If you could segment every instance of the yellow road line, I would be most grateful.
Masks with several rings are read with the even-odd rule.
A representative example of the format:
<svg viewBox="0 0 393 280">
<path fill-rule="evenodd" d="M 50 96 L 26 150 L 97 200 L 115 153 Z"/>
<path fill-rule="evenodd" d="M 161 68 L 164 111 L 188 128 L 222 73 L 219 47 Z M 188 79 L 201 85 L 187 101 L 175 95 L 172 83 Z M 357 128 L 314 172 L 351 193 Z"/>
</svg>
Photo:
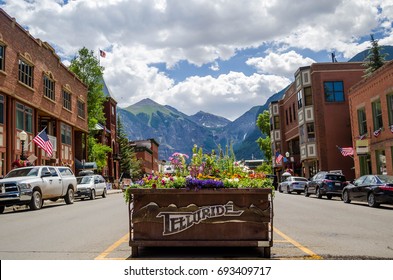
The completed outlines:
<svg viewBox="0 0 393 280">
<path fill-rule="evenodd" d="M 281 236 L 284 240 L 276 240 L 273 242 L 278 243 L 284 243 L 288 242 L 292 244 L 299 249 L 305 253 L 309 255 L 308 259 L 323 259 L 323 258 L 312 251 L 291 238 L 276 228 L 273 228 L 274 232 Z M 124 258 L 107 258 L 107 256 L 123 243 L 127 242 L 129 238 L 129 233 L 125 235 L 110 246 L 102 253 L 94 259 L 97 260 L 124 260 Z M 298 257 L 295 257 L 296 260 Z"/>
<path fill-rule="evenodd" d="M 283 233 L 276 228 L 273 228 L 274 232 L 275 232 L 283 238 L 287 240 L 287 241 L 291 243 L 299 249 L 309 255 L 311 259 L 323 259 L 322 257 L 316 254 L 312 251 L 299 243 Z"/>
<path fill-rule="evenodd" d="M 110 254 L 113 251 L 119 246 L 123 243 L 126 242 L 129 238 L 129 233 L 128 233 L 121 238 L 106 249 L 105 251 L 95 258 L 95 260 L 97 260 L 110 259 L 105 257 Z"/>
</svg>

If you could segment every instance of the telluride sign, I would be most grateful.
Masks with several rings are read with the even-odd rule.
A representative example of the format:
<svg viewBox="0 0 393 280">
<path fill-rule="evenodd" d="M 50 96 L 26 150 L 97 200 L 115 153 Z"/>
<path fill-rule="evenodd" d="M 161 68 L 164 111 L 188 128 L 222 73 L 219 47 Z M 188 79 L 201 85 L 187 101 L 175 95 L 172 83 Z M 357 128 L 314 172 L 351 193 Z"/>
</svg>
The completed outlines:
<svg viewBox="0 0 393 280">
<path fill-rule="evenodd" d="M 215 218 L 225 216 L 241 216 L 244 211 L 242 210 L 234 211 L 233 201 L 229 201 L 226 205 L 222 205 L 204 206 L 193 212 L 160 212 L 156 217 L 162 217 L 164 222 L 163 224 L 164 228 L 163 235 L 169 235 L 178 233 L 183 231 L 191 227 L 196 224 L 199 224 L 200 222 L 210 218 Z"/>
<path fill-rule="evenodd" d="M 215 246 L 220 247 L 224 246 L 239 247 L 262 247 L 264 257 L 270 258 L 270 249 L 273 244 L 273 210 L 272 189 L 245 188 L 237 189 L 232 188 L 191 190 L 181 189 L 147 189 L 131 188 L 126 191 L 129 198 L 129 219 L 131 256 L 137 257 L 139 247 L 190 246 Z"/>
</svg>

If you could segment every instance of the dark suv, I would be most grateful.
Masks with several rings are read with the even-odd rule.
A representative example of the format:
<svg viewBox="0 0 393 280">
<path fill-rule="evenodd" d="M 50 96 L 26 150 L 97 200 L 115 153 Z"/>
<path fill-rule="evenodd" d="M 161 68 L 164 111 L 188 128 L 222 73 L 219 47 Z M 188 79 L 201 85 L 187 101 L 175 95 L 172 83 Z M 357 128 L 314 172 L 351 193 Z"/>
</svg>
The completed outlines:
<svg viewBox="0 0 393 280">
<path fill-rule="evenodd" d="M 324 171 L 319 172 L 310 180 L 305 188 L 305 192 L 304 193 L 307 198 L 311 194 L 315 194 L 318 198 L 322 198 L 325 194 L 328 199 L 330 199 L 334 196 L 340 196 L 341 198 L 343 188 L 348 184 L 345 177 L 342 173 L 336 173 Z"/>
</svg>

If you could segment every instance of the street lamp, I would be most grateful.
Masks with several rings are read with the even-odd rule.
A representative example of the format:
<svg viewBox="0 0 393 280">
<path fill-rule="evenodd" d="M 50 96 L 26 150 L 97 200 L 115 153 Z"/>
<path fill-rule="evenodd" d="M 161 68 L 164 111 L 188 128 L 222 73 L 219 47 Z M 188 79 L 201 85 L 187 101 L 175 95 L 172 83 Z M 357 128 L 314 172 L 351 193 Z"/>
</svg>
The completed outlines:
<svg viewBox="0 0 393 280">
<path fill-rule="evenodd" d="M 27 139 L 28 136 L 26 132 L 23 129 L 23 131 L 19 133 L 19 138 L 21 142 L 21 154 L 20 159 L 22 160 L 26 160 L 26 158 L 24 154 L 24 144 Z"/>
<path fill-rule="evenodd" d="M 288 161 L 289 159 L 290 153 L 287 151 L 285 154 L 285 155 Z M 288 167 L 288 162 L 287 164 L 287 169 Z"/>
</svg>

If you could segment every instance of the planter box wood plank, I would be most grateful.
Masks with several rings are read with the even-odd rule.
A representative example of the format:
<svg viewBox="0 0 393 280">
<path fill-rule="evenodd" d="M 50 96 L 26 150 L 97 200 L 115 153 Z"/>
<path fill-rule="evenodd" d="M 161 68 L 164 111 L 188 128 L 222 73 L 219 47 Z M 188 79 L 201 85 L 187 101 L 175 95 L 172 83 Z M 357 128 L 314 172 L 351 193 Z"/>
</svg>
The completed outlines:
<svg viewBox="0 0 393 280">
<path fill-rule="evenodd" d="M 263 247 L 265 256 L 269 257 L 273 238 L 272 232 L 273 220 L 272 189 L 205 189 L 201 190 L 171 189 L 135 189 L 128 189 L 130 197 L 129 209 L 130 229 L 130 237 L 129 244 L 132 249 L 131 256 L 137 256 L 138 247 L 143 246 L 242 246 Z"/>
</svg>

